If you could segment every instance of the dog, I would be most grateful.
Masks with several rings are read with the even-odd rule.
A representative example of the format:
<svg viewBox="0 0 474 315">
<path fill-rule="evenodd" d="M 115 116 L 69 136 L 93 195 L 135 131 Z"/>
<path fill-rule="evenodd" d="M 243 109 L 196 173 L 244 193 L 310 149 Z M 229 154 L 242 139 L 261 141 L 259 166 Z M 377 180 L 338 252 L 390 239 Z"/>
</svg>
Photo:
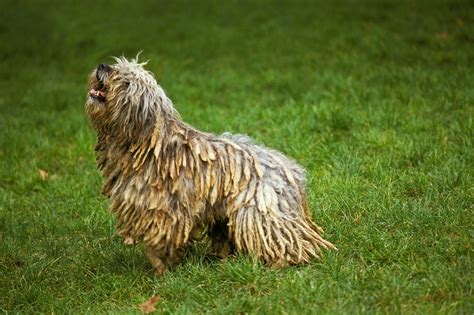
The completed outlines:
<svg viewBox="0 0 474 315">
<path fill-rule="evenodd" d="M 248 254 L 266 265 L 279 268 L 308 262 L 312 258 L 320 258 L 322 249 L 336 249 L 330 242 L 322 238 L 322 229 L 312 221 L 306 193 L 304 169 L 295 162 L 281 153 L 257 144 L 247 136 L 225 133 L 219 136 L 197 130 L 183 121 L 153 74 L 145 69 L 146 62 L 121 57 L 116 59 L 113 65 L 101 64 L 91 73 L 85 110 L 97 135 L 96 151 L 98 168 L 105 179 L 101 193 L 110 199 L 110 207 L 116 218 L 117 233 L 128 241 L 143 241 L 146 253 L 157 274 L 161 274 L 178 262 L 184 250 L 203 228 L 210 241 L 212 253 L 223 258 L 235 251 Z"/>
</svg>

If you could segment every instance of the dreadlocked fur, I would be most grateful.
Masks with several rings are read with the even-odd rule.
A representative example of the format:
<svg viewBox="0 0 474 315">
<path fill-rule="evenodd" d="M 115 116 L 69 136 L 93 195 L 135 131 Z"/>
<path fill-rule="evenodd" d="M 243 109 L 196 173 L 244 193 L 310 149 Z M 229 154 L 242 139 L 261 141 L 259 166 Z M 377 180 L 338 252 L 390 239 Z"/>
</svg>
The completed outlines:
<svg viewBox="0 0 474 315">
<path fill-rule="evenodd" d="M 254 144 L 250 138 L 240 135 L 223 134 L 219 136 L 199 131 L 183 122 L 169 99 L 152 74 L 143 68 L 146 63 L 138 63 L 137 59 L 128 60 L 121 57 L 111 66 L 101 64 L 91 75 L 89 96 L 85 106 L 88 115 L 97 133 L 97 165 L 105 179 L 102 193 L 110 199 L 110 207 L 116 217 L 116 226 L 120 235 L 144 242 L 147 255 L 158 273 L 164 272 L 167 267 L 177 262 L 179 254 L 194 237 L 198 229 L 206 227 L 215 254 L 223 258 L 234 249 L 251 255 L 272 266 L 279 267 L 307 262 L 313 257 L 320 257 L 321 248 L 334 249 L 333 245 L 321 237 L 322 230 L 312 222 L 305 191 L 304 171 L 301 166 L 277 151 Z"/>
</svg>

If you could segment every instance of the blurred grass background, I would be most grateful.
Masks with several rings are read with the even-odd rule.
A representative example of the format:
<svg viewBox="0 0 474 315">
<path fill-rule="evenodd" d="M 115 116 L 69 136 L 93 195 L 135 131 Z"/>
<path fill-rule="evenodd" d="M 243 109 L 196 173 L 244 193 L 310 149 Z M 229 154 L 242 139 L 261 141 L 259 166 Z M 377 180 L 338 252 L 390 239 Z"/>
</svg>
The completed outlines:
<svg viewBox="0 0 474 315">
<path fill-rule="evenodd" d="M 471 1 L 19 1 L 2 0 L 0 8 L 0 309 L 7 313 L 138 313 L 137 305 L 154 295 L 161 296 L 156 306 L 160 313 L 299 313 L 473 313 L 473 116 L 474 6 Z M 94 134 L 83 113 L 88 74 L 99 63 L 112 61 L 111 56 L 134 56 L 143 49 L 142 55 L 186 121 L 200 129 L 217 133 L 228 131 L 246 134 L 293 157 L 308 169 L 310 201 L 315 220 L 326 229 L 326 237 L 337 245 L 340 251 L 327 253 L 322 261 L 283 270 L 270 270 L 239 256 L 224 263 L 207 259 L 202 246 L 196 246 L 184 264 L 161 278 L 155 278 L 141 248 L 125 247 L 114 235 L 114 221 L 99 193 L 102 181 L 94 164 Z"/>
</svg>

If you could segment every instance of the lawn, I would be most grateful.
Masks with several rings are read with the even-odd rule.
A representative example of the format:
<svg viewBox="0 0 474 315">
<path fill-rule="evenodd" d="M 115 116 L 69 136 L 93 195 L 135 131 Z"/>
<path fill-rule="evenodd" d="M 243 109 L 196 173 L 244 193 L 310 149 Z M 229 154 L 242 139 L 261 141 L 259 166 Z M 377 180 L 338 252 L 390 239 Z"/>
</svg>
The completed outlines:
<svg viewBox="0 0 474 315">
<path fill-rule="evenodd" d="M 473 268 L 474 209 L 473 205 L 474 5 L 469 1 L 45 1 L 0 1 L 0 310 L 7 313 L 139 313 L 138 305 L 158 294 L 156 308 L 159 313 L 349 314 L 358 313 L 474 313 Z M 340 249 L 336 252 L 327 252 L 321 260 L 302 266 L 273 271 L 241 255 L 222 262 L 206 256 L 206 243 L 195 244 L 184 263 L 162 277 L 156 277 L 141 247 L 124 246 L 115 234 L 114 219 L 100 193 L 102 179 L 96 169 L 94 151 L 95 135 L 84 113 L 88 75 L 99 62 L 112 62 L 111 56 L 135 56 L 140 50 L 185 121 L 205 131 L 243 133 L 294 158 L 307 169 L 310 203 L 315 221 L 326 229 L 325 237 Z"/>
</svg>

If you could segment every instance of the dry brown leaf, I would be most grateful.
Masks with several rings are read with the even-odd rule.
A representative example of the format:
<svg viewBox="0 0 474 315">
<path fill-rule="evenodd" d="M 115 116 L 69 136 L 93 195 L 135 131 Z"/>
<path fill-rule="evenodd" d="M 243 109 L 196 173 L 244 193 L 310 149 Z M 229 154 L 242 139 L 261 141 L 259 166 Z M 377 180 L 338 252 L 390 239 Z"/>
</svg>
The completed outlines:
<svg viewBox="0 0 474 315">
<path fill-rule="evenodd" d="M 139 309 L 144 313 L 147 314 L 156 311 L 155 305 L 160 298 L 158 295 L 155 295 L 145 302 L 139 305 Z"/>
<path fill-rule="evenodd" d="M 48 177 L 48 172 L 42 169 L 38 169 L 39 176 L 40 176 L 42 180 L 46 180 Z"/>
</svg>

